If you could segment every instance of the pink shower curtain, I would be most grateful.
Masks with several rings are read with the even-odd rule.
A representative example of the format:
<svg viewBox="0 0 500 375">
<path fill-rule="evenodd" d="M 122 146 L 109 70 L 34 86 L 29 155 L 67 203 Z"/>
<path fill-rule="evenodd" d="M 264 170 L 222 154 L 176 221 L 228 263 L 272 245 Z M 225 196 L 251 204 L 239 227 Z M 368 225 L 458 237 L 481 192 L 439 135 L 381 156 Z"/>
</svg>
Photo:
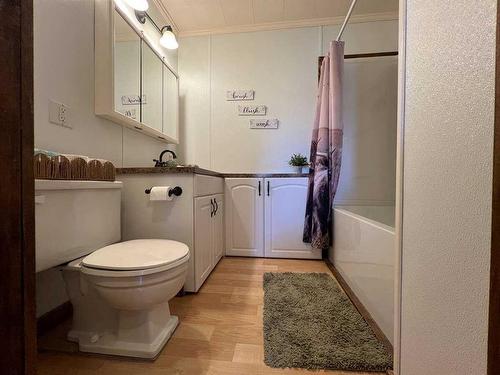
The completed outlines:
<svg viewBox="0 0 500 375">
<path fill-rule="evenodd" d="M 313 127 L 310 155 L 311 164 L 303 239 L 305 243 L 311 243 L 312 247 L 318 249 L 327 249 L 331 242 L 330 238 L 332 214 L 332 206 L 337 188 L 340 173 L 343 132 L 342 109 L 342 87 L 344 55 L 344 42 L 333 40 L 330 44 L 329 53 L 323 60 L 321 68 L 315 119 Z"/>
</svg>

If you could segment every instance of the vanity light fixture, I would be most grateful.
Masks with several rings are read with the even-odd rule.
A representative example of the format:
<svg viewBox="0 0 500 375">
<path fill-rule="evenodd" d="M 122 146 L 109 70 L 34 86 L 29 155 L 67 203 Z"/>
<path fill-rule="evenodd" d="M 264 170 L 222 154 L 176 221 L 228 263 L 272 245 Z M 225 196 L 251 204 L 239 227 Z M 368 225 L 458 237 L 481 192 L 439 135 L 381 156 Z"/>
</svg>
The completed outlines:
<svg viewBox="0 0 500 375">
<path fill-rule="evenodd" d="M 142 12 L 146 11 L 149 7 L 148 1 L 146 0 L 124 0 L 125 3 L 137 11 L 142 11 Z"/>
<path fill-rule="evenodd" d="M 160 39 L 160 44 L 164 47 L 168 49 L 177 49 L 179 45 L 178 44 L 176 37 L 171 26 L 170 25 L 162 27 L 161 31 L 160 31 L 162 35 Z"/>
<path fill-rule="evenodd" d="M 160 32 L 161 36 L 159 42 L 162 47 L 169 49 L 177 49 L 179 45 L 178 44 L 176 37 L 171 26 L 170 25 L 164 26 L 160 29 L 148 13 L 144 11 L 137 11 L 136 9 L 135 14 L 137 19 L 141 24 L 145 24 L 148 19 L 154 27 Z"/>
</svg>

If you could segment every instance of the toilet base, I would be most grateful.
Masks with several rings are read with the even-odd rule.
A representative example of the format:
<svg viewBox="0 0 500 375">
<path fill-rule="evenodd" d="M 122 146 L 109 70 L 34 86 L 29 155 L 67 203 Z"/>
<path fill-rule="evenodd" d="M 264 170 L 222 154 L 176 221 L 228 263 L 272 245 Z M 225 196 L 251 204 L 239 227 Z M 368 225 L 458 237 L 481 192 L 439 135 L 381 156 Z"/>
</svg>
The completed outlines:
<svg viewBox="0 0 500 375">
<path fill-rule="evenodd" d="M 150 359 L 155 359 L 158 355 L 175 330 L 179 322 L 178 316 L 170 316 L 168 321 L 152 343 L 147 343 L 133 342 L 121 340 L 114 334 L 110 333 L 105 333 L 96 340 L 96 336 L 89 334 L 83 334 L 80 332 L 69 331 L 68 335 L 68 340 L 78 342 L 80 351 L 85 352 L 109 355 L 123 356 Z"/>
</svg>

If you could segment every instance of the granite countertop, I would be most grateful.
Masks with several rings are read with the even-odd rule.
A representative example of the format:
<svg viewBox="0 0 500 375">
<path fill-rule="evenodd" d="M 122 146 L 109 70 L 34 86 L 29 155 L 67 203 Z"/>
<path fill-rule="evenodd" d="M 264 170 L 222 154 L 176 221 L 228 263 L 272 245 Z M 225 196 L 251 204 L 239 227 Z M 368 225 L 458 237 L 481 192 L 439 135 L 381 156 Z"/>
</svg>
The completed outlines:
<svg viewBox="0 0 500 375">
<path fill-rule="evenodd" d="M 274 178 L 297 177 L 308 177 L 309 173 L 296 174 L 298 173 L 221 173 L 201 168 L 195 165 L 186 165 L 188 166 L 166 167 L 141 167 L 119 168 L 116 169 L 116 173 L 124 175 L 127 174 L 147 174 L 151 173 L 172 174 L 196 174 L 220 177 L 229 178 Z"/>
<path fill-rule="evenodd" d="M 152 173 L 171 174 L 196 174 L 207 175 L 211 176 L 224 177 L 223 174 L 205 169 L 199 167 L 195 165 L 188 165 L 186 166 L 158 167 L 141 167 L 119 168 L 115 169 L 117 174 L 148 174 Z"/>
<path fill-rule="evenodd" d="M 310 175 L 307 173 L 300 173 L 302 174 L 294 173 L 226 173 L 222 175 L 226 178 L 276 178 L 299 177 L 307 177 Z"/>
</svg>

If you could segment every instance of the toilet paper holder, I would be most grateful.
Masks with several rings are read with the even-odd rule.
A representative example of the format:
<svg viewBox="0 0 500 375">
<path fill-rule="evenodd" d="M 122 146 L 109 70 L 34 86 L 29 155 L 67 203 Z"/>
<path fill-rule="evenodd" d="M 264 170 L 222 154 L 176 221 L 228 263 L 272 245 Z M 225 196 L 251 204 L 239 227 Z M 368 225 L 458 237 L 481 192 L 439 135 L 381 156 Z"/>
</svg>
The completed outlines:
<svg viewBox="0 0 500 375">
<path fill-rule="evenodd" d="M 177 187 L 171 188 L 168 192 L 168 196 L 172 196 L 173 195 L 177 196 L 181 196 L 183 191 L 181 187 L 179 186 L 175 186 Z M 152 188 L 150 188 L 145 190 L 145 194 L 150 194 Z"/>
</svg>

